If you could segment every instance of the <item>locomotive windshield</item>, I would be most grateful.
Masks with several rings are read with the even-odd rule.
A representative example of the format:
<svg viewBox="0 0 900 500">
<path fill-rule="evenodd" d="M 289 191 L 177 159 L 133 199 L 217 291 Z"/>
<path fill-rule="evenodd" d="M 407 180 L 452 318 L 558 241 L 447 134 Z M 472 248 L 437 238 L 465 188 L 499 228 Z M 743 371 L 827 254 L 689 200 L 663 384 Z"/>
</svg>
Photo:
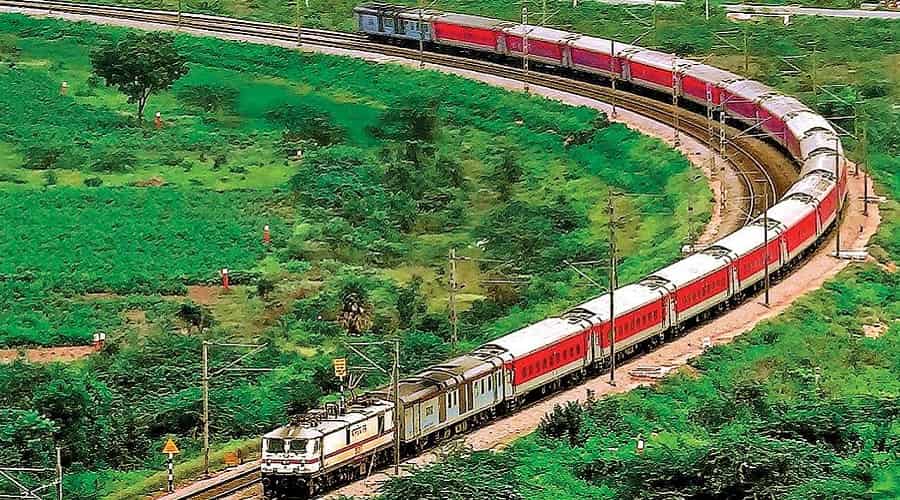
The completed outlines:
<svg viewBox="0 0 900 500">
<path fill-rule="evenodd" d="M 320 446 L 320 439 L 296 439 L 288 440 L 273 438 L 267 438 L 265 441 L 265 452 L 282 454 L 286 453 L 303 454 L 313 454 L 318 453 Z"/>
</svg>

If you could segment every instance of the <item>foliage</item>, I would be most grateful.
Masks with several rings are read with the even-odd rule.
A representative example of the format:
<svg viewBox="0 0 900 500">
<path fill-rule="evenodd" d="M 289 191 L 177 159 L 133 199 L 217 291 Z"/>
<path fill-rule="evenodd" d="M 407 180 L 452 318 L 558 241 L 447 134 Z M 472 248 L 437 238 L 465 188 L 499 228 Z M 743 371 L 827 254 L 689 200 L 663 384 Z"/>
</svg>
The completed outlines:
<svg viewBox="0 0 900 500">
<path fill-rule="evenodd" d="M 451 500 L 458 500 L 478 498 L 488 498 L 502 500 L 518 500 L 526 498 L 516 491 L 517 485 L 511 464 L 504 456 L 487 451 L 474 452 L 461 446 L 457 446 L 442 454 L 440 461 L 423 467 L 413 466 L 413 474 L 402 476 L 387 483 L 381 491 L 381 497 L 397 500 L 411 500 L 439 498 Z"/>
<path fill-rule="evenodd" d="M 174 44 L 174 36 L 166 33 L 151 32 L 145 33 L 130 32 L 114 44 L 99 47 L 90 55 L 94 73 L 105 80 L 107 86 L 114 86 L 127 96 L 129 102 L 137 105 L 136 117 L 142 121 L 145 107 L 150 96 L 170 88 L 175 81 L 187 74 L 188 70 L 187 61 L 177 50 Z"/>
<path fill-rule="evenodd" d="M 0 226 L 0 250 L 5 257 L 0 264 L 0 276 L 16 277 L 28 272 L 40 277 L 40 283 L 47 288 L 68 293 L 100 292 L 141 293 L 177 293 L 183 291 L 185 284 L 216 280 L 217 271 L 226 265 L 237 270 L 251 267 L 265 249 L 257 236 L 261 227 L 266 223 L 277 229 L 283 227 L 281 220 L 268 212 L 266 199 L 255 193 L 187 191 L 164 188 L 148 189 L 100 187 L 85 191 L 69 188 L 59 188 L 46 192 L 24 191 L 9 192 L 0 198 L 0 219 L 18 222 Z"/>
<path fill-rule="evenodd" d="M 582 445 L 583 437 L 578 435 L 584 418 L 582 406 L 576 401 L 570 401 L 563 405 L 556 404 L 551 412 L 544 415 L 541 420 L 538 429 L 539 433 L 546 437 L 558 439 L 565 438 L 571 447 Z"/>
</svg>

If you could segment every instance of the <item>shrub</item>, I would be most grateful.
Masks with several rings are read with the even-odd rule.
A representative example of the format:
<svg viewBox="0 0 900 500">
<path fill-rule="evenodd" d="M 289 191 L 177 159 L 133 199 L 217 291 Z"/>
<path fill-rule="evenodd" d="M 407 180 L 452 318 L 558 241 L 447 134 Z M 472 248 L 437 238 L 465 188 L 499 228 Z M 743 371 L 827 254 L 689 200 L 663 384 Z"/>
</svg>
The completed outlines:
<svg viewBox="0 0 900 500">
<path fill-rule="evenodd" d="M 584 420 L 584 410 L 580 404 L 576 401 L 568 401 L 564 405 L 556 404 L 551 412 L 544 415 L 541 420 L 538 429 L 540 434 L 546 437 L 557 439 L 565 439 L 570 446 L 578 446 L 584 441 L 584 437 L 581 432 L 581 426 Z"/>
</svg>

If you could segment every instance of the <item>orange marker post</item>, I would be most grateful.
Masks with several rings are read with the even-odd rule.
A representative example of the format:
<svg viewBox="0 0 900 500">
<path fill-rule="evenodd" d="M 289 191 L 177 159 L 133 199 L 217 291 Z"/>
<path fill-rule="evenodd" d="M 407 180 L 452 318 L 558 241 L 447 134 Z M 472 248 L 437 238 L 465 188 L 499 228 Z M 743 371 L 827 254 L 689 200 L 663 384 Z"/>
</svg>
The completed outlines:
<svg viewBox="0 0 900 500">
<path fill-rule="evenodd" d="M 227 268 L 223 268 L 221 272 L 222 282 L 222 286 L 225 291 L 228 291 L 230 288 L 230 283 L 229 279 L 228 270 Z"/>
<path fill-rule="evenodd" d="M 263 243 L 268 246 L 271 242 L 270 226 L 269 225 L 265 225 L 263 231 Z"/>
<path fill-rule="evenodd" d="M 162 117 L 161 116 L 161 112 L 156 112 L 154 120 L 154 124 L 157 129 L 161 129 L 163 125 Z"/>
</svg>

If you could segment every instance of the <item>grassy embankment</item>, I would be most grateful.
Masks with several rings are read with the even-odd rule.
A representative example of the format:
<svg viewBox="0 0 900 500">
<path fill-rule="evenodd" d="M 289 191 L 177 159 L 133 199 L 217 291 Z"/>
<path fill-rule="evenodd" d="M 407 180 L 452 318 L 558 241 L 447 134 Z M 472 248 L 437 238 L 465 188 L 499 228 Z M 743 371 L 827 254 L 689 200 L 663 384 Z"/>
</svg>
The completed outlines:
<svg viewBox="0 0 900 500">
<path fill-rule="evenodd" d="M 605 252 L 603 209 L 607 186 L 631 192 L 666 194 L 666 198 L 622 201 L 620 211 L 673 213 L 637 219 L 624 235 L 626 276 L 636 276 L 675 257 L 688 232 L 687 206 L 694 205 L 695 227 L 708 217 L 709 192 L 685 160 L 661 143 L 609 123 L 598 113 L 438 74 L 271 48 L 181 36 L 175 43 L 190 59 L 191 72 L 170 91 L 151 98 L 148 112 L 161 111 L 166 126 L 136 125 L 125 99 L 90 76 L 88 48 L 120 36 L 124 30 L 3 15 L 0 19 L 0 182 L 1 288 L 0 343 L 8 346 L 81 344 L 99 329 L 110 334 L 107 352 L 66 366 L 17 363 L 0 366 L 0 463 L 43 462 L 54 442 L 63 444 L 68 498 L 96 498 L 126 487 L 129 495 L 159 486 L 162 437 L 178 436 L 186 468 L 196 470 L 199 421 L 199 345 L 201 338 L 269 341 L 269 348 L 248 361 L 251 366 L 279 366 L 275 373 L 213 383 L 211 398 L 215 441 L 257 436 L 336 389 L 329 365 L 347 334 L 335 321 L 349 292 L 359 295 L 372 313 L 370 336 L 400 335 L 406 371 L 449 356 L 444 257 L 452 246 L 465 255 L 515 260 L 518 274 L 531 274 L 530 284 L 516 288 L 479 286 L 481 277 L 494 277 L 470 262 L 460 264 L 465 290 L 459 350 L 563 308 L 594 292 L 561 264 L 562 259 L 602 258 Z M 230 267 L 235 287 L 226 295 L 215 287 L 221 267 Z M 269 249 L 260 242 L 263 224 L 272 226 L 273 243 Z M 225 364 L 228 352 L 214 348 L 212 366 Z M 189 323 L 203 311 L 204 333 Z M 257 284 L 269 282 L 275 289 L 261 294 Z M 70 84 L 68 95 L 59 95 L 62 80 Z"/>
</svg>

